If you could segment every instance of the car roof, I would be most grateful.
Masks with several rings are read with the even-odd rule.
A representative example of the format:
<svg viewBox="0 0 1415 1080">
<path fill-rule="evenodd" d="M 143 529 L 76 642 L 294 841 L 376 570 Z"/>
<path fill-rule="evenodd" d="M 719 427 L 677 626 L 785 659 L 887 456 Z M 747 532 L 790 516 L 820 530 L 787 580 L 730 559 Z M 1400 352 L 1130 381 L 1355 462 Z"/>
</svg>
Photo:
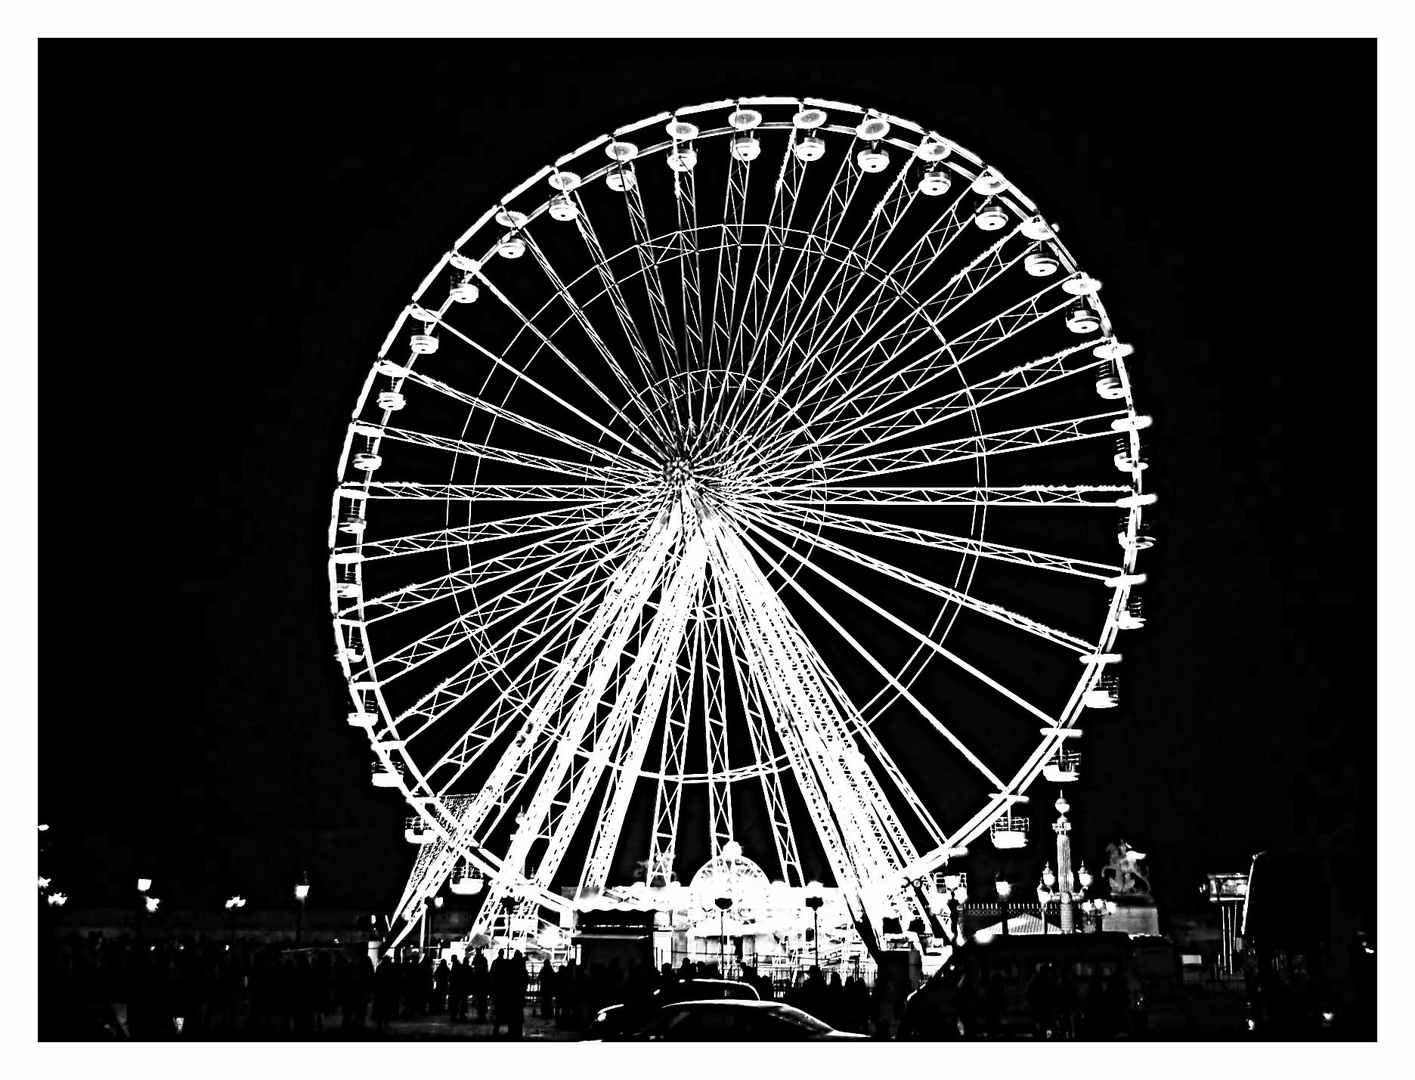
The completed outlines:
<svg viewBox="0 0 1415 1080">
<path fill-rule="evenodd" d="M 678 1008 L 688 1006 L 702 1006 L 756 1009 L 771 1011 L 789 1008 L 785 1003 L 774 1001 L 765 1001 L 750 999 L 692 999 L 672 1003 L 667 1007 Z"/>
<path fill-rule="evenodd" d="M 971 940 L 957 950 L 955 955 L 961 958 L 971 957 L 985 959 L 990 956 L 1013 955 L 1084 955 L 1098 953 L 1113 954 L 1118 951 L 1128 951 L 1135 945 L 1127 933 L 1116 931 L 1082 933 L 1056 934 L 999 935 L 986 941 Z"/>
</svg>

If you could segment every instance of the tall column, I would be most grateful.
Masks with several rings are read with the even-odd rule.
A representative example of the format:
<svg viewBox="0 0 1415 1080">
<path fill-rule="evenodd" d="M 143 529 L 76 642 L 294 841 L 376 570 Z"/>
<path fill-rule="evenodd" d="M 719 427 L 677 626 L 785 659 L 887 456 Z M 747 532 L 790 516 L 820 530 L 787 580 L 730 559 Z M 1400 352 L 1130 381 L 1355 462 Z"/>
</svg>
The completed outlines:
<svg viewBox="0 0 1415 1080">
<path fill-rule="evenodd" d="M 1071 809 L 1063 795 L 1056 800 L 1055 806 L 1059 816 L 1053 827 L 1057 835 L 1057 869 L 1059 896 L 1059 920 L 1062 933 L 1074 933 L 1073 886 L 1069 834 L 1071 826 L 1065 814 Z"/>
</svg>

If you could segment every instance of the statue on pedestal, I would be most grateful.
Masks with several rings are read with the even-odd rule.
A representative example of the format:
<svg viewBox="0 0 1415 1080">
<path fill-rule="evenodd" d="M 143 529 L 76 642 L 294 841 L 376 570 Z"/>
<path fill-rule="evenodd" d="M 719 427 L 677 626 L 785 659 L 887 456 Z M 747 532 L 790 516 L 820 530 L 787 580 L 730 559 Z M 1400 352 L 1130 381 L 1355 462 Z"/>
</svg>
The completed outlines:
<svg viewBox="0 0 1415 1080">
<path fill-rule="evenodd" d="M 1108 863 L 1104 870 L 1108 880 L 1112 897 L 1148 897 L 1150 886 L 1149 878 L 1139 869 L 1138 862 L 1145 858 L 1145 854 L 1132 849 L 1122 837 L 1118 842 L 1107 845 L 1106 850 Z"/>
</svg>

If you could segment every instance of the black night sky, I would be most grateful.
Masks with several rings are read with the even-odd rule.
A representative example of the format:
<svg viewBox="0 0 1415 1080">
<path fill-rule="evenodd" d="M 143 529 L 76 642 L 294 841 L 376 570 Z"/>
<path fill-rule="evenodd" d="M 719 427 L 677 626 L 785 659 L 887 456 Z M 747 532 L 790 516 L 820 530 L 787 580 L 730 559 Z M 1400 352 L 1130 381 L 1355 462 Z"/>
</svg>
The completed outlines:
<svg viewBox="0 0 1415 1080">
<path fill-rule="evenodd" d="M 347 702 L 328 627 L 326 527 L 343 432 L 366 370 L 400 308 L 441 253 L 489 204 L 542 165 L 606 130 L 677 105 L 751 94 L 808 94 L 871 106 L 932 126 L 1001 168 L 1057 223 L 1081 264 L 1105 283 L 1105 304 L 1135 351 L 1137 400 L 1156 420 L 1149 443 L 1159 545 L 1146 560 L 1149 627 L 1125 639 L 1123 708 L 1087 723 L 1085 775 L 1074 796 L 1080 853 L 1095 866 L 1118 834 L 1146 853 L 1162 899 L 1195 899 L 1203 871 L 1244 868 L 1254 851 L 1331 833 L 1374 815 L 1374 383 L 1375 45 L 1369 42 L 912 42 L 44 42 L 40 45 L 41 605 L 39 817 L 53 825 L 53 875 L 79 903 L 117 900 L 141 871 L 172 904 L 215 905 L 234 890 L 273 905 L 306 868 L 323 902 L 372 908 L 391 902 L 411 862 L 398 796 L 370 788 L 362 735 L 344 725 Z"/>
</svg>

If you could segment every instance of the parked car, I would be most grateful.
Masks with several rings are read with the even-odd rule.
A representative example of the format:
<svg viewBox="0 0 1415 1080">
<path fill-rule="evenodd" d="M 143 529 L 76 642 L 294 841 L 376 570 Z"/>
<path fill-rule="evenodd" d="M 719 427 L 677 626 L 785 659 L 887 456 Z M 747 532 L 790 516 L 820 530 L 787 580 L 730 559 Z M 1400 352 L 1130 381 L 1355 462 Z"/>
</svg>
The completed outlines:
<svg viewBox="0 0 1415 1080">
<path fill-rule="evenodd" d="M 744 1000 L 681 1001 L 662 1006 L 657 1014 L 639 1028 L 618 1037 L 638 1041 L 757 1041 L 846 1040 L 865 1039 L 862 1035 L 838 1031 L 803 1010 L 776 1001 Z"/>
<path fill-rule="evenodd" d="M 1047 1032 L 1066 1037 L 1099 1038 L 1144 1032 L 1148 1018 L 1144 983 L 1138 971 L 1136 940 L 1116 931 L 1084 934 L 1000 935 L 985 941 L 971 941 L 957 949 L 945 965 L 907 999 L 897 1037 L 915 1039 L 1036 1036 Z"/>
<path fill-rule="evenodd" d="M 757 1001 L 760 996 L 754 987 L 744 982 L 721 979 L 688 979 L 660 988 L 645 996 L 601 1009 L 596 1015 L 591 1034 L 599 1038 L 613 1038 L 634 1031 L 656 1016 L 663 1006 L 684 1001 L 733 1000 Z"/>
</svg>

